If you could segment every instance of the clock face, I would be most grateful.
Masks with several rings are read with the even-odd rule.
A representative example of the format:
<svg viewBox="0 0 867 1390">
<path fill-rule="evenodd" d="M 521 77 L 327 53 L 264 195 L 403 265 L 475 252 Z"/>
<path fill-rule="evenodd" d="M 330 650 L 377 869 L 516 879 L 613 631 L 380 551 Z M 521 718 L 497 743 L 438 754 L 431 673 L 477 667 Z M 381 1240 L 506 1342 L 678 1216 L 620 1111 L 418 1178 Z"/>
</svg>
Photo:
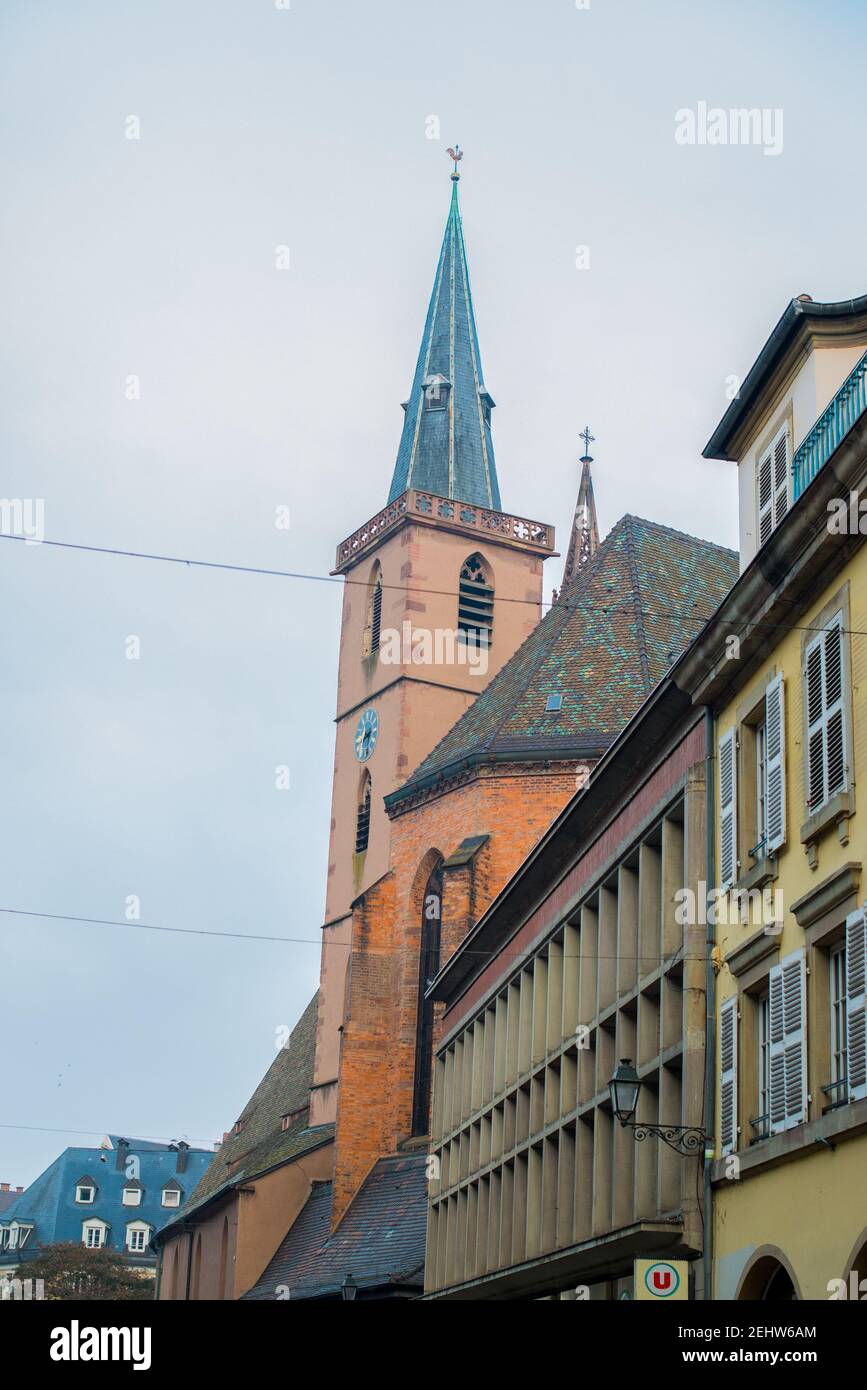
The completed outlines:
<svg viewBox="0 0 867 1390">
<path fill-rule="evenodd" d="M 360 716 L 356 730 L 354 745 L 356 757 L 360 762 L 366 762 L 371 756 L 375 748 L 379 730 L 379 722 L 376 710 L 369 708 Z"/>
</svg>

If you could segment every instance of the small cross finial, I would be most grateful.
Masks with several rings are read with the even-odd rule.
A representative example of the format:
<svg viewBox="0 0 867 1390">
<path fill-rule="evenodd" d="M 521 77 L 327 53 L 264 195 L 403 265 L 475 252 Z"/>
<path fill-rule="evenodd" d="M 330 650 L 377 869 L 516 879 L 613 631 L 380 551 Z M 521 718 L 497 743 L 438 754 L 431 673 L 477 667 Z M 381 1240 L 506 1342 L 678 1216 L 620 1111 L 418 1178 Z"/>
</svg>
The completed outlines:
<svg viewBox="0 0 867 1390">
<path fill-rule="evenodd" d="M 592 458 L 589 454 L 589 449 L 590 443 L 595 442 L 595 437 L 590 433 L 589 426 L 585 426 L 584 430 L 580 433 L 579 437 L 583 439 L 585 448 L 584 453 L 580 461 L 582 462 L 591 462 Z"/>
<path fill-rule="evenodd" d="M 451 176 L 453 180 L 459 179 L 458 164 L 463 157 L 463 153 L 458 143 L 454 148 L 448 147 L 447 152 L 454 163 L 454 168 Z"/>
</svg>

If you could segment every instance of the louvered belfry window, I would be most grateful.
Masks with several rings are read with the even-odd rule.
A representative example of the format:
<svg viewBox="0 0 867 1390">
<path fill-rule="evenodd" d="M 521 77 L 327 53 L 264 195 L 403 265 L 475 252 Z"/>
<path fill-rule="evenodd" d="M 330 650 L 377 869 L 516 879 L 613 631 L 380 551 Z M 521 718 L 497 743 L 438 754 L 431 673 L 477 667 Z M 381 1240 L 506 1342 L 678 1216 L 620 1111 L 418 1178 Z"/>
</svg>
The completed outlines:
<svg viewBox="0 0 867 1390">
<path fill-rule="evenodd" d="M 359 854 L 365 852 L 368 846 L 369 840 L 372 787 L 371 779 L 368 774 L 365 779 L 358 805 L 355 852 Z"/>
<path fill-rule="evenodd" d="M 372 588 L 368 592 L 368 602 L 365 626 L 363 638 L 363 657 L 368 657 L 378 652 L 380 644 L 382 605 L 382 576 L 377 564 Z"/>
<path fill-rule="evenodd" d="M 474 554 L 465 561 L 460 572 L 458 615 L 458 631 L 460 639 L 478 646 L 489 646 L 492 639 L 494 611 L 494 590 L 489 580 L 482 556 Z"/>
<path fill-rule="evenodd" d="M 805 693 L 807 728 L 807 804 L 809 812 L 813 813 L 847 786 L 846 746 L 844 710 L 845 682 L 842 614 L 837 614 L 829 626 L 807 645 L 805 656 Z"/>
<path fill-rule="evenodd" d="M 771 445 L 759 461 L 757 474 L 759 545 L 764 544 L 787 513 L 788 507 L 789 457 L 789 441 L 788 426 L 784 426 L 777 434 Z"/>
</svg>

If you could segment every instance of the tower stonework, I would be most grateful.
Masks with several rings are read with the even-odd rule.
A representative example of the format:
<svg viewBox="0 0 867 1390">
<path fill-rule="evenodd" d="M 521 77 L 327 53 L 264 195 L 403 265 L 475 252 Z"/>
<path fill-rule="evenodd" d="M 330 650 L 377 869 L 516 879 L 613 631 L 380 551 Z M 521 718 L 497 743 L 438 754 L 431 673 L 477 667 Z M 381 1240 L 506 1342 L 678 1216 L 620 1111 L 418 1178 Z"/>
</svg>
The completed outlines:
<svg viewBox="0 0 867 1390">
<path fill-rule="evenodd" d="M 502 512 L 491 431 L 492 400 L 484 385 L 457 195 L 457 178 L 453 176 L 452 198 L 409 400 L 388 502 L 385 508 L 339 546 L 333 573 L 345 576 L 339 658 L 331 825 L 320 981 L 320 998 L 310 1124 L 332 1123 L 337 1115 L 342 1035 L 346 1019 L 353 903 L 388 873 L 391 861 L 391 824 L 383 800 L 400 786 L 458 720 L 536 626 L 541 616 L 543 561 L 554 553 L 553 527 Z"/>
</svg>

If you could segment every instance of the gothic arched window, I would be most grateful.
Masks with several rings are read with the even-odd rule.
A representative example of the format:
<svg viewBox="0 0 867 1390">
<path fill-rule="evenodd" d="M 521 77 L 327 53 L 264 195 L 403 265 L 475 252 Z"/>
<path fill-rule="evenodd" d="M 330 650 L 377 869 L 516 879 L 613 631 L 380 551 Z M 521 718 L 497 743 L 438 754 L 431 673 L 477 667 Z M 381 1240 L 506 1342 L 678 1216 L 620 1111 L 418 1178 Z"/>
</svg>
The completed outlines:
<svg viewBox="0 0 867 1390">
<path fill-rule="evenodd" d="M 359 854 L 364 853 L 368 847 L 369 837 L 372 791 L 372 783 L 369 773 L 365 772 L 362 782 L 358 801 L 355 852 Z"/>
<path fill-rule="evenodd" d="M 464 563 L 460 571 L 459 588 L 458 619 L 457 625 L 459 640 L 478 646 L 489 646 L 491 642 L 494 613 L 494 590 L 489 571 L 481 555 L 475 552 Z"/>
<path fill-rule="evenodd" d="M 413 1092 L 412 1135 L 425 1135 L 429 1133 L 433 1038 L 433 1001 L 425 998 L 427 989 L 439 970 L 442 903 L 442 872 L 439 864 L 428 879 L 422 900 L 414 1087 Z"/>
<path fill-rule="evenodd" d="M 365 626 L 363 637 L 363 657 L 368 657 L 378 652 L 380 644 L 382 601 L 382 578 L 381 569 L 378 562 L 374 567 L 369 585 Z"/>
</svg>

